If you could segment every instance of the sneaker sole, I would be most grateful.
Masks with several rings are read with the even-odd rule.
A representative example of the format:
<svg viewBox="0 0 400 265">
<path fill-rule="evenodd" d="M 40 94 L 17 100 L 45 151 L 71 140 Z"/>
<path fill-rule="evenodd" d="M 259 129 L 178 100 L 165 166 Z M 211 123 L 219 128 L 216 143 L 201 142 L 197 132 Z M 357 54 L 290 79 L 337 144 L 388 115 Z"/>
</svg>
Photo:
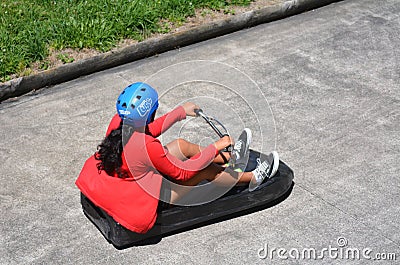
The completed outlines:
<svg viewBox="0 0 400 265">
<path fill-rule="evenodd" d="M 246 144 L 248 148 L 246 149 L 249 149 L 252 139 L 252 134 L 250 129 L 249 128 L 245 128 L 244 131 L 246 131 L 248 137 L 247 138 Z"/>
<path fill-rule="evenodd" d="M 250 147 L 250 146 L 252 139 L 252 134 L 250 129 L 248 128 L 244 128 L 243 132 L 244 131 L 245 131 L 247 135 L 246 142 L 246 149 L 247 149 L 245 153 L 245 157 L 247 152 L 248 154 Z M 244 172 L 245 166 L 243 169 L 239 169 L 241 170 L 236 172 Z M 248 162 L 247 160 L 246 167 Z M 235 171 L 237 170 L 236 168 Z"/>
<path fill-rule="evenodd" d="M 279 155 L 276 150 L 272 152 L 273 156 L 273 164 L 271 172 L 269 178 L 273 177 L 277 172 L 279 168 Z"/>
</svg>

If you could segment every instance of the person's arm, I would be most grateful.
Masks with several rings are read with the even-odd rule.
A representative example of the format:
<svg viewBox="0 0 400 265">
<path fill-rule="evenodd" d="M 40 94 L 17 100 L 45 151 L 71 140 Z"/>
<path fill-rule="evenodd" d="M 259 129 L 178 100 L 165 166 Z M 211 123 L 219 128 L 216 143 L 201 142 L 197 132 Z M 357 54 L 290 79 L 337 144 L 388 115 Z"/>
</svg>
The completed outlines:
<svg viewBox="0 0 400 265">
<path fill-rule="evenodd" d="M 186 118 L 186 113 L 183 107 L 179 106 L 170 112 L 158 118 L 149 124 L 148 124 L 146 129 L 146 133 L 156 138 L 157 137 L 170 128 L 173 124 Z"/>
<path fill-rule="evenodd" d="M 187 102 L 183 104 L 183 105 L 176 108 L 172 111 L 157 119 L 148 125 L 146 129 L 146 133 L 156 138 L 157 137 L 170 128 L 173 124 L 186 118 L 186 116 L 192 116 L 192 117 L 196 116 L 195 110 L 200 108 L 199 107 L 199 106 L 191 102 Z"/>
<path fill-rule="evenodd" d="M 147 144 L 147 152 L 152 163 L 154 168 L 161 173 L 177 180 L 184 181 L 188 180 L 195 175 L 201 170 L 210 164 L 218 153 L 218 151 L 214 144 L 211 144 L 207 147 L 201 152 L 196 155 L 185 161 L 182 161 L 169 153 L 161 144 L 159 141 L 154 141 Z"/>
</svg>

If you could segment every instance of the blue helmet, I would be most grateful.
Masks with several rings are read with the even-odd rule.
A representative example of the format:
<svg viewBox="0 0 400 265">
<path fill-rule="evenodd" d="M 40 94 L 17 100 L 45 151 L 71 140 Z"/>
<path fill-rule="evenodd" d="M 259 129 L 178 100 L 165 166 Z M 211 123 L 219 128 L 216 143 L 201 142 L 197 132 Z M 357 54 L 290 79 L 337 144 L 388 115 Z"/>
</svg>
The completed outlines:
<svg viewBox="0 0 400 265">
<path fill-rule="evenodd" d="M 134 127 L 139 127 L 144 126 L 151 122 L 153 114 L 158 108 L 158 92 L 149 85 L 141 82 L 137 82 L 130 85 L 123 90 L 119 96 L 116 103 L 117 112 L 120 117 L 124 123 L 130 125 Z"/>
</svg>

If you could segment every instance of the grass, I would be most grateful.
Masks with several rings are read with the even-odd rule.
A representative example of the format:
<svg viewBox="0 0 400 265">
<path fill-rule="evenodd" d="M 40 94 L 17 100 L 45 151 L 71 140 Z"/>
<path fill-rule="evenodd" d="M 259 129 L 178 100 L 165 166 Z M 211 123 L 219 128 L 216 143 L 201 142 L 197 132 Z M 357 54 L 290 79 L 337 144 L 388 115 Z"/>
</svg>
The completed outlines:
<svg viewBox="0 0 400 265">
<path fill-rule="evenodd" d="M 67 48 L 79 49 L 86 48 L 92 48 L 103 52 L 111 49 L 123 39 L 132 39 L 141 41 L 153 33 L 166 33 L 169 29 L 165 21 L 183 23 L 186 18 L 195 14 L 195 9 L 202 8 L 213 10 L 226 10 L 225 12 L 235 13 L 231 6 L 240 5 L 247 5 L 253 0 L 146 0 L 39 0 L 2 0 L 0 8 L 0 82 L 8 81 L 12 76 L 18 76 L 30 73 L 25 70 L 35 62 L 39 62 L 43 70 L 47 68 L 45 60 L 51 50 L 60 51 Z M 66 54 L 58 57 L 65 63 L 73 61 Z"/>
</svg>

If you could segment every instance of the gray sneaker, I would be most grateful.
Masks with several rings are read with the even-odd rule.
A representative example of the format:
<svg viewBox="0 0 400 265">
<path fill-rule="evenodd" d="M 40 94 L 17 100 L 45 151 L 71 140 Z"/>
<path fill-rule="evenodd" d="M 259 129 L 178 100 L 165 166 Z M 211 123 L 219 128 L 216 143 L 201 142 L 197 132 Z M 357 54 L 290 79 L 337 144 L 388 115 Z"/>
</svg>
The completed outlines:
<svg viewBox="0 0 400 265">
<path fill-rule="evenodd" d="M 255 175 L 252 179 L 249 184 L 249 190 L 250 192 L 256 190 L 265 180 L 270 178 L 274 176 L 278 170 L 279 166 L 279 156 L 277 152 L 273 151 L 272 153 L 265 157 L 263 157 L 257 158 L 257 163 L 258 165 L 255 170 L 251 172 Z"/>
<path fill-rule="evenodd" d="M 235 144 L 231 153 L 231 158 L 229 162 L 230 165 L 235 171 L 240 172 L 244 172 L 245 169 L 247 165 L 249 157 L 249 149 L 252 137 L 251 129 L 245 128 L 239 137 Z"/>
</svg>

